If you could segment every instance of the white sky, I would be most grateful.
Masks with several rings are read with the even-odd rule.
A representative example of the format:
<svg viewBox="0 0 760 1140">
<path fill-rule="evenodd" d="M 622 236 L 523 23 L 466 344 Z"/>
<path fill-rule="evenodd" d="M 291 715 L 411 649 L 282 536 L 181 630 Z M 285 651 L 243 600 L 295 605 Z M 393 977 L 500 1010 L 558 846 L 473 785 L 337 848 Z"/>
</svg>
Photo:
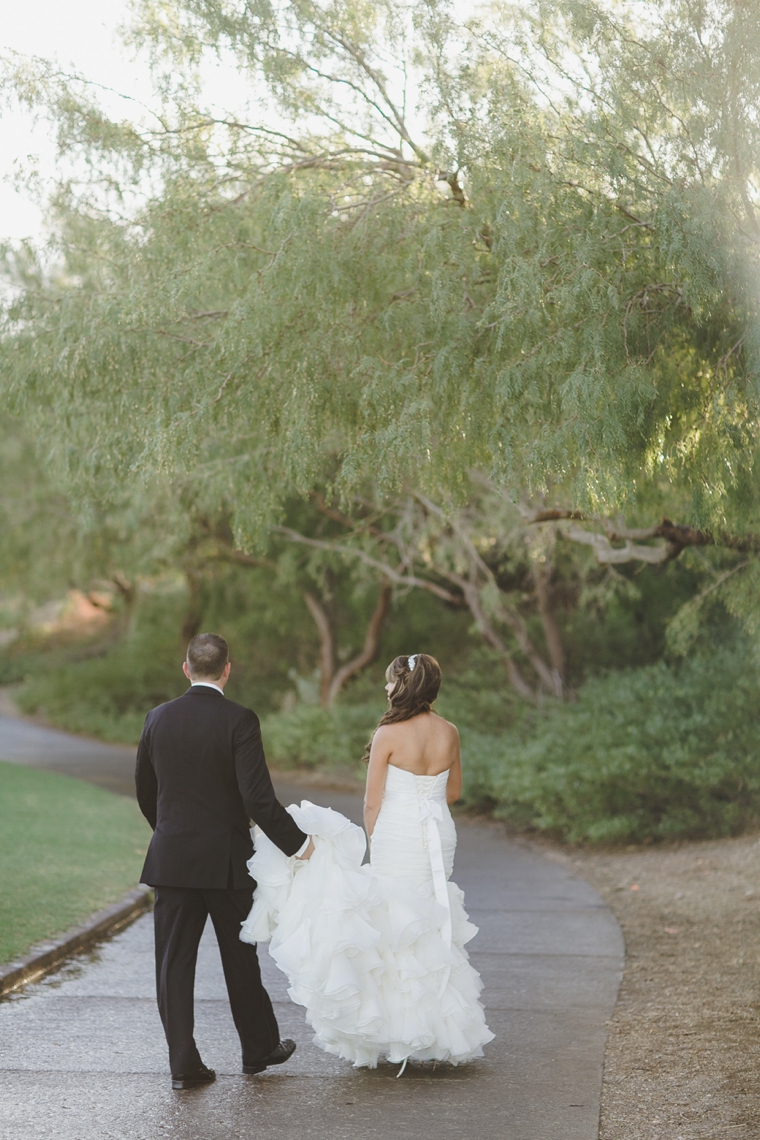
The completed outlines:
<svg viewBox="0 0 760 1140">
<path fill-rule="evenodd" d="M 117 33 L 119 27 L 131 23 L 129 0 L 0 0 L 0 53 L 5 56 L 10 51 L 54 61 L 65 71 L 71 70 L 108 89 L 149 105 L 154 101 L 147 63 L 123 44 Z M 31 115 L 9 110 L 0 103 L 0 241 L 40 237 L 44 233 L 41 213 L 31 193 L 14 189 L 14 172 L 37 167 L 43 180 L 52 177 L 55 167 L 55 149 L 49 124 L 33 122 Z M 203 66 L 203 89 L 207 107 L 243 108 L 253 96 L 249 77 L 240 76 L 231 59 L 221 62 L 210 58 Z M 137 105 L 100 92 L 96 96 L 107 112 L 117 118 L 145 118 L 145 112 Z M 272 107 L 266 110 L 271 125 Z"/>
<path fill-rule="evenodd" d="M 97 82 L 139 98 L 146 98 L 150 91 L 146 64 L 133 61 L 114 33 L 120 24 L 128 22 L 129 14 L 126 0 L 14 0 L 4 0 L 0 28 L 0 51 L 13 50 L 22 54 L 56 60 L 65 69 L 70 67 Z M 35 126 L 29 116 L 2 108 L 0 120 L 0 240 L 36 236 L 41 233 L 41 214 L 30 196 L 14 192 L 11 181 L 17 163 L 38 162 L 43 176 L 52 170 L 54 150 L 45 127 Z"/>
<path fill-rule="evenodd" d="M 118 27 L 130 23 L 129 0 L 0 0 L 0 53 L 5 56 L 9 51 L 55 61 L 62 69 L 76 71 L 95 83 L 148 104 L 153 101 L 147 61 L 134 57 L 117 35 Z M 16 110 L 10 111 L 0 103 L 0 241 L 42 237 L 44 230 L 40 211 L 29 191 L 13 189 L 14 171 L 37 167 L 43 179 L 52 177 L 55 166 L 55 150 L 48 123 L 35 124 L 30 116 Z M 250 99 L 253 92 L 233 64 L 209 61 L 203 72 L 204 93 L 209 106 L 242 108 Z M 100 93 L 100 100 L 107 112 L 119 118 L 143 117 L 139 106 Z M 478 6 L 471 0 L 459 0 L 459 8 L 466 11 Z"/>
</svg>

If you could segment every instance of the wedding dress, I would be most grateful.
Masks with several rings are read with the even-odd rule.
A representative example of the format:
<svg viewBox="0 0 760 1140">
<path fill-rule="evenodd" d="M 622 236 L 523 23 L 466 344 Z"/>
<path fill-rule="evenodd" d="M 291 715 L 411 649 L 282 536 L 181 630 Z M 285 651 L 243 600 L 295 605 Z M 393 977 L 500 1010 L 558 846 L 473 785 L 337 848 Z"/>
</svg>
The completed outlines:
<svg viewBox="0 0 760 1140">
<path fill-rule="evenodd" d="M 245 942 L 270 942 L 270 955 L 289 979 L 291 1000 L 304 1006 L 318 1046 L 359 1066 L 375 1067 L 382 1055 L 392 1062 L 437 1060 L 458 1064 L 483 1055 L 482 1047 L 495 1036 L 488 1030 L 479 996 L 482 984 L 463 947 L 478 931 L 465 914 L 463 892 L 450 880 L 457 834 L 446 800 L 447 773 L 422 777 L 389 764 L 382 805 L 372 839 L 370 865 L 361 865 L 367 845 L 363 831 L 338 812 L 306 802 L 287 808 L 301 829 L 314 837 L 315 852 L 307 863 L 286 856 L 256 827 L 256 851 L 248 866 L 257 886 L 253 908 L 240 933 Z"/>
</svg>

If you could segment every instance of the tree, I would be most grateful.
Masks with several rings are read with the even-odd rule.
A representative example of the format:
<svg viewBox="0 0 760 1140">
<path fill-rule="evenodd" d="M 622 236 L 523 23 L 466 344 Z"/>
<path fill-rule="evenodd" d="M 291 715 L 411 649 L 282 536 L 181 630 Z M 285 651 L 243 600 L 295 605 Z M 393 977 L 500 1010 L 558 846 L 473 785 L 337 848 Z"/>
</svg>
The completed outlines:
<svg viewBox="0 0 760 1140">
<path fill-rule="evenodd" d="M 250 553 L 236 548 L 228 516 L 201 516 L 196 519 L 193 538 L 179 560 L 187 575 L 189 602 L 183 632 L 185 641 L 197 633 L 207 608 L 208 588 L 221 564 L 229 564 L 265 572 L 274 590 L 302 601 L 313 621 L 319 644 L 320 702 L 324 708 L 333 704 L 343 689 L 376 659 L 383 627 L 391 607 L 392 593 L 389 583 L 374 571 L 355 561 L 347 565 L 343 558 L 320 547 L 317 540 L 307 552 L 274 532 L 264 553 Z M 286 517 L 307 546 L 308 536 L 325 538 L 324 524 L 330 518 L 300 502 L 292 503 Z M 368 598 L 377 598 L 368 608 Z"/>
<path fill-rule="evenodd" d="M 753 108 L 760 78 L 760 16 L 725 0 L 711 7 L 540 3 L 458 23 L 441 4 L 232 6 L 184 1 L 168 16 L 157 4 L 143 3 L 134 37 L 152 52 L 163 102 L 150 123 L 111 123 L 80 84 L 41 64 L 16 67 L 8 82 L 26 104 L 49 107 L 64 150 L 87 162 L 85 188 L 63 184 L 52 205 L 59 268 L 51 274 L 30 253 L 10 259 L 17 289 L 5 313 L 5 398 L 48 440 L 56 472 L 88 504 L 160 475 L 178 486 L 198 486 L 210 511 L 230 514 L 234 546 L 248 552 L 278 523 L 289 498 L 322 488 L 345 505 L 372 480 L 388 503 L 417 492 L 453 519 L 465 508 L 474 470 L 511 498 L 601 517 L 641 516 L 665 499 L 665 515 L 705 533 L 744 533 L 757 517 L 757 300 L 754 285 L 760 229 L 754 204 L 758 128 Z M 217 52 L 269 98 L 267 115 L 209 113 L 196 74 L 205 51 Z"/>
<path fill-rule="evenodd" d="M 377 603 L 368 621 L 363 647 L 353 656 L 340 665 L 336 662 L 335 636 L 330 613 L 321 600 L 308 590 L 304 592 L 304 599 L 316 625 L 320 640 L 320 670 L 321 674 L 320 703 L 325 707 L 333 704 L 345 685 L 376 659 L 382 627 L 391 605 L 392 593 L 389 583 L 385 582 L 380 587 Z"/>
<path fill-rule="evenodd" d="M 525 700 L 534 702 L 546 695 L 561 699 L 569 693 L 564 644 L 556 607 L 559 579 L 553 530 L 547 527 L 542 534 L 532 523 L 524 524 L 516 506 L 485 479 L 475 479 L 466 506 L 445 509 L 420 492 L 389 503 L 377 494 L 373 500 L 356 498 L 347 514 L 318 495 L 314 496 L 319 512 L 342 527 L 343 534 L 306 534 L 287 526 L 278 527 L 276 532 L 294 544 L 342 558 L 347 564 L 380 575 L 398 590 L 422 589 L 452 608 L 468 609 L 481 636 L 502 661 L 513 689 Z M 566 561 L 560 570 L 564 591 L 579 594 L 584 575 L 584 566 Z M 540 625 L 539 642 L 530 626 L 537 615 Z"/>
</svg>

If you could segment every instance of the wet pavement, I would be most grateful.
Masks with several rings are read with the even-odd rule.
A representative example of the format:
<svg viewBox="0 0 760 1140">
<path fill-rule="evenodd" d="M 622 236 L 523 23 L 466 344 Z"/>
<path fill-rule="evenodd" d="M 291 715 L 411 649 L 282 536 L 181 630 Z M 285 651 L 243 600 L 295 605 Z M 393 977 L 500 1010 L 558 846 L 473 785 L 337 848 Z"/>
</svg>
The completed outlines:
<svg viewBox="0 0 760 1140">
<path fill-rule="evenodd" d="M 148 915 L 89 956 L 0 1003 L 0 1140 L 251 1140 L 264 1134 L 282 1140 L 356 1140 L 428 1140 L 596 1140 L 604 1044 L 623 966 L 623 941 L 615 918 L 589 885 L 528 847 L 506 840 L 500 826 L 458 821 L 459 839 L 454 878 L 465 891 L 467 910 L 481 932 L 470 945 L 472 961 L 483 977 L 488 1023 L 496 1035 L 483 1060 L 459 1068 L 410 1066 L 399 1081 L 395 1065 L 357 1071 L 313 1046 L 301 1009 L 287 999 L 285 981 L 262 947 L 262 969 L 283 1033 L 298 1040 L 298 1051 L 288 1064 L 256 1077 L 244 1077 L 211 927 L 203 935 L 196 986 L 196 1036 L 205 1062 L 218 1070 L 215 1085 L 180 1093 L 171 1091 L 164 1040 L 154 1000 L 152 920 Z M 283 784 L 277 790 L 285 803 L 305 796 L 359 819 L 359 797 Z M 95 782 L 129 779 L 133 751 L 123 749 L 122 769 L 106 745 L 91 754 Z M 68 771 L 51 738 L 63 736 L 62 749 L 73 749 L 76 775 L 85 776 L 87 751 L 76 752 L 70 736 L 49 732 L 36 766 Z M 17 746 L 27 740 L 24 762 L 33 763 L 34 738 L 24 736 L 25 722 L 15 721 Z M 11 760 L 4 735 L 6 716 L 0 719 L 0 757 Z"/>
<path fill-rule="evenodd" d="M 80 778 L 118 794 L 134 796 L 134 777 L 136 748 L 108 744 L 83 738 L 45 727 L 11 714 L 12 704 L 7 698 L 0 700 L 0 759 Z"/>
</svg>

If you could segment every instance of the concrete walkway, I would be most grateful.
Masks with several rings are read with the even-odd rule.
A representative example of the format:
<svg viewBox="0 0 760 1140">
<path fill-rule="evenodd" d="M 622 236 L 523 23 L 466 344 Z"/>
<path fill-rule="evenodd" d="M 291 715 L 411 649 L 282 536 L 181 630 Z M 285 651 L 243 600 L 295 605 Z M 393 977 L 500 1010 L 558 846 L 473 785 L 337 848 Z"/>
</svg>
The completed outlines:
<svg viewBox="0 0 760 1140">
<path fill-rule="evenodd" d="M 134 796 L 134 776 L 136 748 L 106 744 L 44 727 L 12 714 L 13 706 L 4 693 L 0 693 L 0 760 L 41 768 L 86 780 L 118 794 Z"/>
<path fill-rule="evenodd" d="M 284 1036 L 294 1036 L 300 1047 L 291 1062 L 260 1077 L 243 1077 L 212 930 L 204 934 L 197 978 L 196 1034 L 204 1061 L 218 1070 L 216 1085 L 180 1094 L 170 1091 L 164 1040 L 154 1002 L 151 916 L 146 916 L 92 956 L 0 1003 L 0 1140 L 252 1140 L 258 1136 L 296 1140 L 596 1140 L 606 1025 L 614 1006 L 623 964 L 623 941 L 615 919 L 590 886 L 529 848 L 505 840 L 501 827 L 461 822 L 454 878 L 465 891 L 467 910 L 481 931 L 470 947 L 473 962 L 484 978 L 488 1023 L 496 1035 L 483 1060 L 457 1069 L 411 1067 L 396 1081 L 396 1066 L 357 1071 L 314 1048 L 300 1008 L 288 1001 L 283 978 L 263 951 L 262 966 Z M 87 777 L 87 752 L 63 734 L 0 718 L 0 757 Z M 282 785 L 278 793 L 286 803 L 304 796 L 359 818 L 360 800 L 355 796 Z M 129 782 L 133 753 L 124 749 L 121 774 L 113 751 L 92 744 L 93 779 Z M 38 732 L 44 732 L 45 755 L 34 756 Z"/>
</svg>

